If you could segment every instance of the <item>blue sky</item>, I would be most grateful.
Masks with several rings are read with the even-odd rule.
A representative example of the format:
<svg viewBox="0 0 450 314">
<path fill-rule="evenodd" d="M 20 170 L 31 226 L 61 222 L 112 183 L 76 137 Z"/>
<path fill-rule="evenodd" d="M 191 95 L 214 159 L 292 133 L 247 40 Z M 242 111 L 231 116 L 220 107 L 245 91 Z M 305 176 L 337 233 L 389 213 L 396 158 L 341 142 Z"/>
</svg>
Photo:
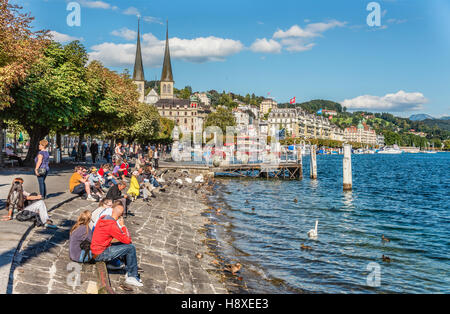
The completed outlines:
<svg viewBox="0 0 450 314">
<path fill-rule="evenodd" d="M 84 0 L 75 1 L 81 5 L 81 26 L 68 27 L 66 7 L 70 0 L 14 0 L 37 17 L 33 25 L 38 29 L 50 29 L 55 39 L 62 42 L 76 38 L 81 40 L 93 59 L 98 59 L 110 68 L 119 71 L 133 68 L 138 13 L 142 18 L 141 27 L 146 80 L 160 78 L 165 34 L 165 21 L 169 19 L 169 32 L 175 83 L 178 89 L 190 84 L 195 92 L 213 89 L 231 91 L 245 95 L 247 93 L 273 97 L 279 102 L 286 102 L 293 97 L 299 102 L 315 99 L 329 99 L 343 103 L 352 110 L 387 111 L 404 117 L 414 113 L 428 113 L 434 116 L 450 115 L 450 2 L 445 0 L 377 0 L 381 7 L 381 26 L 369 27 L 366 20 L 370 12 L 365 9 L 370 1 L 352 0 L 281 1 L 251 0 L 204 1 Z"/>
</svg>

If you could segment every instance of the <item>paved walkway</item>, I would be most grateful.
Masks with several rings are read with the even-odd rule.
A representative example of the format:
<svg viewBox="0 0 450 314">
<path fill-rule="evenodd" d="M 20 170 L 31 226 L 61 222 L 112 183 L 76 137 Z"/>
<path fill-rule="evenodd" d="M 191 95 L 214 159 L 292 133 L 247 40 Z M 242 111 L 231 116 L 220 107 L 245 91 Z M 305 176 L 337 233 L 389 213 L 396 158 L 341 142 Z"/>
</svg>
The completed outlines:
<svg viewBox="0 0 450 314">
<path fill-rule="evenodd" d="M 9 278 L 12 260 L 18 246 L 26 233 L 30 231 L 32 226 L 31 223 L 15 221 L 0 222 L 0 295 L 7 292 Z M 14 168 L 0 171 L 0 216 L 7 215 L 7 211 L 5 208 L 6 198 L 11 186 L 12 180 L 16 177 L 20 177 L 24 179 L 24 187 L 26 191 L 39 193 L 38 183 L 36 177 L 31 174 L 32 170 L 25 168 Z M 54 207 L 74 197 L 68 190 L 68 184 L 70 176 L 72 172 L 71 168 L 63 170 L 63 169 L 52 171 L 49 175 L 46 180 L 47 189 L 49 198 L 45 202 L 49 210 Z"/>
<path fill-rule="evenodd" d="M 221 279 L 221 272 L 213 263 L 215 257 L 208 252 L 205 224 L 209 222 L 202 214 L 208 207 L 200 202 L 203 194 L 208 193 L 204 188 L 186 187 L 180 188 L 171 186 L 166 193 L 161 193 L 149 203 L 145 203 L 140 200 L 132 203 L 131 210 L 136 216 L 128 218 L 125 222 L 130 231 L 134 243 L 137 249 L 138 264 L 141 269 L 140 273 L 144 286 L 140 288 L 133 287 L 133 292 L 127 292 L 120 288 L 124 280 L 124 273 L 110 271 L 111 284 L 116 293 L 166 293 L 170 294 L 193 293 L 209 294 L 214 293 L 228 293 Z M 8 291 L 14 293 L 86 293 L 89 286 L 97 281 L 95 266 L 91 265 L 72 263 L 68 255 L 69 230 L 81 212 L 87 209 L 94 210 L 98 204 L 79 199 L 75 199 L 53 211 L 51 219 L 61 228 L 57 230 L 34 228 L 23 243 L 22 248 L 16 255 L 13 267 L 14 274 Z M 203 253 L 201 260 L 196 257 L 197 253 Z"/>
</svg>

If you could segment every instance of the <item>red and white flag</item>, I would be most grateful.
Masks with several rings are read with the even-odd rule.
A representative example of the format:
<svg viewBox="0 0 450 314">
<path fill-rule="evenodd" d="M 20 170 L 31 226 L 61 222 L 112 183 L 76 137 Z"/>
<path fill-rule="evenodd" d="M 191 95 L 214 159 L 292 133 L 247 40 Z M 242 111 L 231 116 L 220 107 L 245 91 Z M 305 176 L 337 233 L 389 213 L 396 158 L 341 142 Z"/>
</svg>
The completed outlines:
<svg viewBox="0 0 450 314">
<path fill-rule="evenodd" d="M 290 100 L 290 104 L 295 104 L 296 100 L 296 97 L 295 97 L 291 99 Z"/>
</svg>

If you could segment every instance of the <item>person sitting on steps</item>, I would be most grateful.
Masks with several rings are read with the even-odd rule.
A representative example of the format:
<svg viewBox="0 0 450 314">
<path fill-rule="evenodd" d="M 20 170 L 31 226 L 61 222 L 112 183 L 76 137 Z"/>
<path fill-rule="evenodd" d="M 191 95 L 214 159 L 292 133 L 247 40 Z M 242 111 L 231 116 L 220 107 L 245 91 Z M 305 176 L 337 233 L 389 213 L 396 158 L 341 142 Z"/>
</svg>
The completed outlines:
<svg viewBox="0 0 450 314">
<path fill-rule="evenodd" d="M 93 234 L 91 245 L 91 250 L 95 261 L 99 262 L 101 261 L 108 262 L 118 258 L 124 258 L 126 262 L 126 283 L 135 286 L 142 287 L 143 285 L 138 273 L 138 267 L 137 262 L 136 249 L 132 242 L 129 232 L 124 223 L 123 215 L 124 211 L 124 207 L 119 203 L 113 204 L 113 206 L 111 215 L 104 216 L 98 221 Z M 114 242 L 117 244 L 112 244 Z"/>
<path fill-rule="evenodd" d="M 92 242 L 92 229 L 88 226 L 91 219 L 91 213 L 88 209 L 80 214 L 77 221 L 70 231 L 69 246 L 69 255 L 71 260 L 76 262 L 83 263 L 89 262 L 92 258 L 92 254 L 89 247 L 82 247 L 87 241 Z"/>
<path fill-rule="evenodd" d="M 12 220 L 13 216 L 15 210 L 20 211 L 25 210 L 39 214 L 39 218 L 46 228 L 50 228 L 57 229 L 58 227 L 53 224 L 48 215 L 47 207 L 42 199 L 41 195 L 32 196 L 32 195 L 24 190 L 23 187 L 24 180 L 21 178 L 14 178 L 10 191 L 7 197 L 6 206 L 8 209 L 8 215 L 2 217 L 1 221 L 7 221 Z M 25 201 L 33 201 L 33 203 L 25 207 Z"/>
<path fill-rule="evenodd" d="M 114 185 L 109 189 L 107 195 L 106 193 L 106 198 L 114 200 L 114 201 L 119 200 L 121 201 L 124 208 L 125 214 L 124 218 L 127 218 L 128 215 L 133 215 L 132 213 L 128 212 L 128 206 L 131 202 L 131 201 L 128 197 L 128 195 L 122 195 L 122 190 L 126 189 L 126 185 L 125 181 L 119 181 L 119 183 L 115 185 Z"/>
<path fill-rule="evenodd" d="M 91 190 L 89 181 L 87 179 L 83 178 L 83 172 L 84 168 L 80 166 L 76 166 L 78 167 L 75 167 L 75 171 L 72 175 L 69 182 L 70 192 L 73 194 L 77 194 L 81 196 L 82 195 L 86 193 L 87 195 L 87 200 L 92 201 L 97 201 L 91 194 Z"/>
</svg>

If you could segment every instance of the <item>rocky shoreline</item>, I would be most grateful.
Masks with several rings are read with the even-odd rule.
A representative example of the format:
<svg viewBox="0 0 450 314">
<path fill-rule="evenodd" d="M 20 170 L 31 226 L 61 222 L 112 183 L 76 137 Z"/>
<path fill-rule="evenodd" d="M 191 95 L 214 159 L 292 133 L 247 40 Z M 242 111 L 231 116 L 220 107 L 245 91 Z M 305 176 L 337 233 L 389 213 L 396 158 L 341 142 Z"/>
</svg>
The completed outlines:
<svg viewBox="0 0 450 314">
<path fill-rule="evenodd" d="M 222 258 L 215 254 L 214 243 L 215 239 L 211 238 L 208 227 L 214 223 L 210 215 L 211 207 L 206 203 L 208 197 L 214 193 L 214 179 L 205 179 L 205 183 L 196 183 L 193 175 L 186 171 L 169 171 L 164 177 L 165 181 L 170 184 L 166 192 L 161 192 L 148 203 L 138 200 L 132 203 L 130 210 L 135 215 L 127 217 L 126 222 L 137 250 L 138 263 L 144 286 L 140 288 L 132 287 L 132 292 L 124 284 L 124 272 L 109 271 L 111 285 L 115 292 L 120 294 L 139 293 L 158 294 L 162 293 L 173 294 L 212 294 L 217 293 L 224 294 L 235 291 L 236 281 L 241 281 L 238 275 L 230 273 Z M 34 228 L 26 237 L 14 258 L 10 279 L 10 293 L 48 293 L 52 294 L 95 293 L 99 290 L 93 289 L 97 280 L 96 276 L 95 265 L 74 263 L 70 261 L 68 251 L 69 231 L 80 213 L 86 209 L 93 210 L 97 207 L 97 203 L 93 203 L 80 199 L 76 199 L 52 211 L 51 218 L 60 228 L 56 230 Z M 174 183 L 180 178 L 184 184 Z"/>
</svg>

